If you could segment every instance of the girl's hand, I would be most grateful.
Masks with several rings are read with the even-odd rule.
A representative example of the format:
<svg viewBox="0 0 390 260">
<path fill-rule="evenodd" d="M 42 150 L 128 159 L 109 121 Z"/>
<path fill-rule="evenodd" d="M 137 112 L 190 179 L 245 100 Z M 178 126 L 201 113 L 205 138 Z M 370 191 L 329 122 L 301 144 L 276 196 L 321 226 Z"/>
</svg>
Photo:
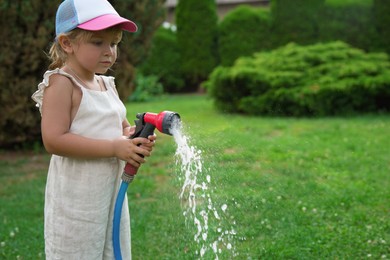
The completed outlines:
<svg viewBox="0 0 390 260">
<path fill-rule="evenodd" d="M 123 137 L 122 138 L 118 138 L 113 141 L 113 147 L 114 153 L 116 157 L 129 163 L 138 168 L 142 163 L 146 163 L 144 157 L 150 156 L 152 148 L 154 144 L 151 140 L 144 138 L 140 138 L 140 137 L 132 139 L 127 138 Z"/>
</svg>

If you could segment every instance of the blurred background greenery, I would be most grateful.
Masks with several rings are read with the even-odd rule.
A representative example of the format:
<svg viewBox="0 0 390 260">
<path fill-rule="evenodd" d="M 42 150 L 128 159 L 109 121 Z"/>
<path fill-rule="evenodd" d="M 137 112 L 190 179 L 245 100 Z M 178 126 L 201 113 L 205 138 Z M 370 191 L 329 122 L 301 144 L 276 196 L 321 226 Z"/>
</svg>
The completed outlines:
<svg viewBox="0 0 390 260">
<path fill-rule="evenodd" d="M 223 111 L 250 114 L 280 114 L 288 116 L 334 115 L 347 113 L 384 112 L 389 111 L 389 63 L 388 54 L 390 50 L 390 4 L 387 0 L 290 0 L 254 1 L 235 0 L 225 1 L 201 0 L 171 1 L 156 0 L 124 0 L 111 1 L 119 13 L 136 21 L 140 29 L 136 34 L 125 34 L 120 47 L 120 55 L 117 63 L 111 74 L 115 76 L 121 98 L 125 101 L 146 101 L 164 93 L 207 92 L 213 97 L 217 107 Z M 0 101 L 1 109 L 0 128 L 0 147 L 12 149 L 40 143 L 39 113 L 30 98 L 48 65 L 46 53 L 54 37 L 54 22 L 55 12 L 60 1 L 39 0 L 2 0 L 0 4 L 1 44 L 0 65 Z M 277 64 L 271 64 L 282 52 L 285 57 Z M 373 52 L 383 53 L 375 55 L 365 55 Z M 282 66 L 285 58 L 289 65 Z M 248 60 L 238 62 L 243 56 Z M 344 104 L 352 103 L 346 110 Z M 279 108 L 288 106 L 284 112 Z M 345 71 L 339 75 L 335 71 Z M 277 84 L 275 79 L 281 78 Z"/>
</svg>

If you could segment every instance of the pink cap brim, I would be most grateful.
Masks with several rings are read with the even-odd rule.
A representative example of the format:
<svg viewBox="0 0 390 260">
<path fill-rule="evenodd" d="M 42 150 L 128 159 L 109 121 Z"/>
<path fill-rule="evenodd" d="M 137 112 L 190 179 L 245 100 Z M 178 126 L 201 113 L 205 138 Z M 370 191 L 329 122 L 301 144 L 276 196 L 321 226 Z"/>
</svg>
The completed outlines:
<svg viewBox="0 0 390 260">
<path fill-rule="evenodd" d="M 95 18 L 79 25 L 78 28 L 86 30 L 93 31 L 103 30 L 113 26 L 120 25 L 124 31 L 135 32 L 137 31 L 137 25 L 133 22 L 127 19 L 121 17 L 115 14 L 106 14 L 108 15 L 103 15 Z"/>
</svg>

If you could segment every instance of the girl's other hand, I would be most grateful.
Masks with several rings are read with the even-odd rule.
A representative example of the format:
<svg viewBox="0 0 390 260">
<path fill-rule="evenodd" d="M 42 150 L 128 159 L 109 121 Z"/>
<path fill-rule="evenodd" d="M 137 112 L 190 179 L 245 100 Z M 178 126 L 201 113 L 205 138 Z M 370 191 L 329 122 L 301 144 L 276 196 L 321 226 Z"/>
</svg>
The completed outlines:
<svg viewBox="0 0 390 260">
<path fill-rule="evenodd" d="M 156 139 L 156 135 L 155 134 L 153 135 L 148 136 L 148 140 L 150 141 L 149 143 L 145 143 L 141 145 L 141 147 L 149 151 L 150 152 L 152 152 L 153 148 L 155 144 Z"/>
<path fill-rule="evenodd" d="M 128 138 L 135 133 L 135 126 L 127 126 L 129 127 L 125 127 L 123 130 L 123 136 L 127 137 Z"/>
</svg>

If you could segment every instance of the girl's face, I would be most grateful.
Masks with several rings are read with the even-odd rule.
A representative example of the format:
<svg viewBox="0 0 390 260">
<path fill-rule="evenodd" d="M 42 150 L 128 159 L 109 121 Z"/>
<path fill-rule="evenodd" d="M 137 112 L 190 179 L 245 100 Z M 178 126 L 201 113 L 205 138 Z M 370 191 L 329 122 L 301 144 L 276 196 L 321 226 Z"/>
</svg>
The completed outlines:
<svg viewBox="0 0 390 260">
<path fill-rule="evenodd" d="M 121 32 L 113 30 L 105 30 L 91 33 L 91 36 L 86 38 L 79 41 L 73 45 L 73 53 L 74 61 L 76 61 L 81 68 L 89 72 L 102 74 L 106 73 L 109 68 L 115 63 L 117 56 L 117 46 L 121 39 Z"/>
</svg>

